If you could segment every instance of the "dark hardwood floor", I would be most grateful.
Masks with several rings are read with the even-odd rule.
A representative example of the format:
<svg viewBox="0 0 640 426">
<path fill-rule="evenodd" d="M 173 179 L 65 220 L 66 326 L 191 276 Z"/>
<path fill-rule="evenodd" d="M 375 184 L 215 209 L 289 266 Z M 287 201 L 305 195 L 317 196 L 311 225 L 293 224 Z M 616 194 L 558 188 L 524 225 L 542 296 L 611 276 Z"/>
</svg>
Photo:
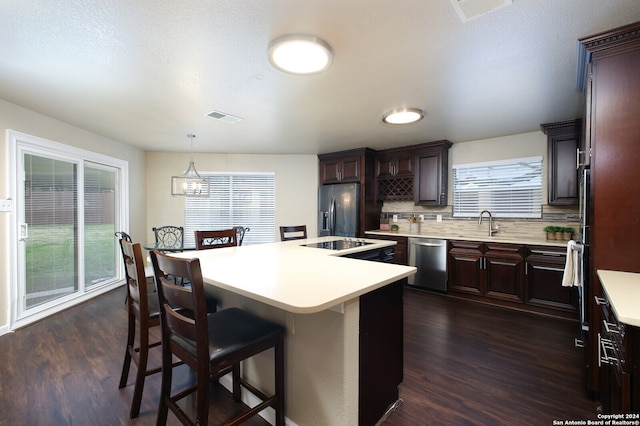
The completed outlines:
<svg viewBox="0 0 640 426">
<path fill-rule="evenodd" d="M 597 420 L 597 404 L 587 396 L 583 382 L 581 351 L 574 347 L 577 326 L 575 322 L 506 309 L 419 290 L 405 289 L 404 380 L 399 392 L 404 402 L 386 421 L 386 425 L 552 425 L 554 420 Z"/>
<path fill-rule="evenodd" d="M 518 312 L 407 288 L 405 292 L 405 356 L 404 381 L 399 392 L 405 402 L 386 420 L 385 425 L 552 425 L 554 420 L 596 419 L 596 404 L 586 396 L 582 382 L 580 352 L 573 347 L 574 322 Z M 133 390 L 134 365 L 126 389 L 118 389 L 126 332 L 124 288 L 109 293 L 13 333 L 0 336 L 0 425 L 153 425 L 155 421 L 160 375 L 147 378 L 139 418 L 130 421 L 128 415 Z M 214 389 L 210 417 L 211 424 L 219 423 L 238 408 L 225 389 Z M 267 425 L 260 417 L 250 420 L 247 425 Z M 183 380 L 189 380 L 189 374 L 183 366 Z M 179 423 L 171 414 L 168 425 Z"/>
</svg>

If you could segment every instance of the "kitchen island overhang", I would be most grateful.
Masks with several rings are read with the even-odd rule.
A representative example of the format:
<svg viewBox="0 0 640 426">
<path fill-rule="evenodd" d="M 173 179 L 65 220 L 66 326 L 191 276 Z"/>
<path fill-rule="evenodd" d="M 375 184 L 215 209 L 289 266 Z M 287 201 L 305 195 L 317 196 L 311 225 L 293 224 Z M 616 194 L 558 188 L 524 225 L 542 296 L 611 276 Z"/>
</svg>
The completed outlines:
<svg viewBox="0 0 640 426">
<path fill-rule="evenodd" d="M 211 292 L 220 300 L 222 308 L 237 306 L 287 326 L 287 368 L 286 415 L 290 424 L 318 425 L 331 424 L 340 425 L 369 424 L 372 413 L 368 404 L 375 404 L 373 416 L 377 416 L 383 402 L 370 398 L 370 393 L 397 394 L 397 385 L 402 379 L 402 285 L 399 281 L 415 273 L 414 267 L 346 258 L 340 256 L 395 245 L 393 241 L 364 239 L 371 244 L 344 250 L 328 250 L 305 246 L 312 243 L 342 239 L 338 237 L 321 237 L 309 239 L 175 254 L 181 257 L 200 257 L 203 277 Z M 273 380 L 268 374 L 272 353 L 244 365 L 246 373 L 268 391 Z M 396 384 L 377 384 L 388 389 L 362 389 L 363 380 L 371 388 L 371 369 L 383 361 L 396 372 L 390 376 L 400 381 Z M 378 333 L 372 325 L 385 318 L 395 327 L 391 336 L 387 327 Z M 369 360 L 369 353 L 376 358 L 363 369 L 362 359 Z M 375 306 L 375 314 L 372 319 L 371 306 Z M 268 411 L 264 417 L 271 421 Z"/>
</svg>

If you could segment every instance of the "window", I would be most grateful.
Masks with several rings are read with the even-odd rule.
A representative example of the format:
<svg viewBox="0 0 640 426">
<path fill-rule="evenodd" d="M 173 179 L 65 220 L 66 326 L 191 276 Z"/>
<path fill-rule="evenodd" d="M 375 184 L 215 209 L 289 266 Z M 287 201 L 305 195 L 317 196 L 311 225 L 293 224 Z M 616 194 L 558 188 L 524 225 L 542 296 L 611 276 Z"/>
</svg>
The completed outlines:
<svg viewBox="0 0 640 426">
<path fill-rule="evenodd" d="M 494 162 L 454 165 L 453 212 L 453 217 L 476 217 L 484 210 L 489 210 L 494 217 L 513 218 L 542 218 L 543 179 L 542 170 L 542 157 L 533 157 Z"/>
<path fill-rule="evenodd" d="M 249 227 L 250 231 L 245 234 L 243 245 L 271 242 L 275 242 L 275 173 L 254 173 L 214 174 L 201 173 L 202 177 L 210 178 L 210 193 L 209 198 L 186 198 L 185 207 L 185 245 L 195 244 L 194 230 L 210 230 L 225 229 L 237 226 Z"/>
</svg>

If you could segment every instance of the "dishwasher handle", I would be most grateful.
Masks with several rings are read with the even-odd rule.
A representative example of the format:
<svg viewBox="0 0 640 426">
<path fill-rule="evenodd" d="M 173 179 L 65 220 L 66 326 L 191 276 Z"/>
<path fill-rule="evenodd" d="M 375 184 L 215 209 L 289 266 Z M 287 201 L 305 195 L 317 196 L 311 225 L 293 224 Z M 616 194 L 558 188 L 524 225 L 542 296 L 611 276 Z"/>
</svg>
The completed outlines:
<svg viewBox="0 0 640 426">
<path fill-rule="evenodd" d="M 412 245 L 416 245 L 434 247 L 441 247 L 446 245 L 446 242 L 434 243 L 428 242 L 424 242 L 413 240 L 411 240 L 410 243 Z"/>
</svg>

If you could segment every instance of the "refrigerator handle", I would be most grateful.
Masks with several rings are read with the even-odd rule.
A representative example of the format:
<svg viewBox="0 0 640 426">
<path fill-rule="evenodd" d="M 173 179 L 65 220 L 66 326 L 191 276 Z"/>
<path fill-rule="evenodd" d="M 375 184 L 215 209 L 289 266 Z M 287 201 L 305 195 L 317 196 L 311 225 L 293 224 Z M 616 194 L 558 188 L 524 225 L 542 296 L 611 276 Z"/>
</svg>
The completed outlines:
<svg viewBox="0 0 640 426">
<path fill-rule="evenodd" d="M 335 229 L 336 213 L 335 198 L 332 198 L 330 206 L 329 217 L 329 235 L 335 235 Z"/>
</svg>

